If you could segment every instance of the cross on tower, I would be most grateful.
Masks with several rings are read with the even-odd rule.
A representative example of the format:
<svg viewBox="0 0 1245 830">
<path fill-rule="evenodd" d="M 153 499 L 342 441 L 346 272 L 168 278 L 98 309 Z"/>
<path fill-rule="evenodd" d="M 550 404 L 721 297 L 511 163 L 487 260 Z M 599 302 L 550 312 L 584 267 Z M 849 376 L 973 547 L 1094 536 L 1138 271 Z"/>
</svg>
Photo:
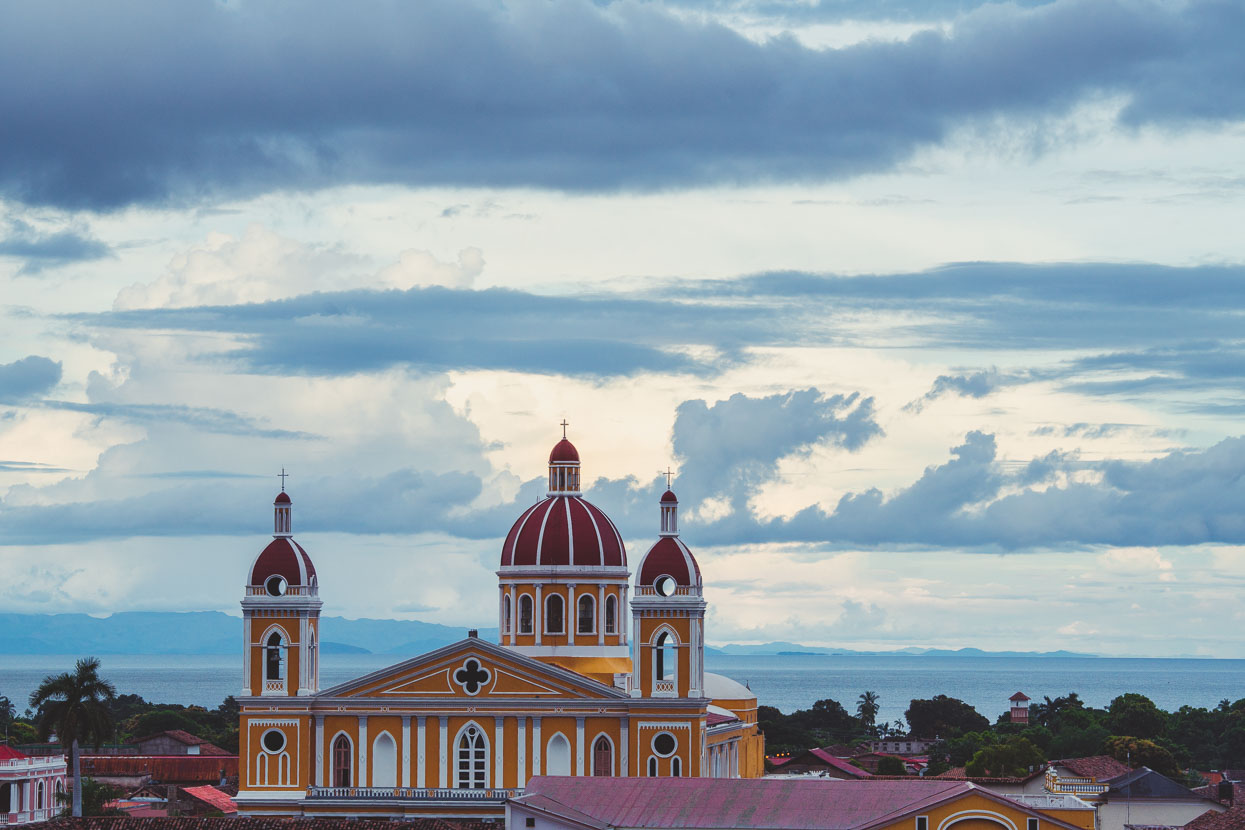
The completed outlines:
<svg viewBox="0 0 1245 830">
<path fill-rule="evenodd" d="M 657 471 L 661 474 L 667 476 L 667 486 L 670 490 L 672 486 L 672 479 L 673 473 L 668 465 L 667 471 Z"/>
<path fill-rule="evenodd" d="M 454 681 L 463 686 L 466 692 L 471 695 L 475 695 L 483 684 L 488 682 L 492 673 L 487 669 L 482 668 L 479 662 L 474 659 L 468 659 L 463 666 L 454 673 Z"/>
<path fill-rule="evenodd" d="M 563 429 L 563 439 L 565 440 L 567 437 L 566 433 L 567 429 L 568 423 L 565 418 L 561 421 L 561 425 Z"/>
<path fill-rule="evenodd" d="M 278 476 L 281 480 L 281 491 L 284 492 L 285 477 L 286 479 L 290 475 L 285 472 L 284 467 L 282 467 L 281 472 Z"/>
</svg>

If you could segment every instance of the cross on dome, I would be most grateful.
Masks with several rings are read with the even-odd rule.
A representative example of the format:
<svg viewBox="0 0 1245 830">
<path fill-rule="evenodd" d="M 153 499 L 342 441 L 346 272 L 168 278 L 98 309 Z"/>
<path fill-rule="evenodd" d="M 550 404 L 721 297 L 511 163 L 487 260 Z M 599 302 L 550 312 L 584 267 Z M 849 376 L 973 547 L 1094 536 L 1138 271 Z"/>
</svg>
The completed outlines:
<svg viewBox="0 0 1245 830">
<path fill-rule="evenodd" d="M 285 472 L 284 467 L 282 467 L 281 472 L 277 475 L 281 480 L 281 492 L 285 492 L 285 479 L 290 475 Z"/>
<path fill-rule="evenodd" d="M 563 429 L 563 439 L 565 440 L 567 437 L 566 430 L 567 432 L 568 423 L 564 417 L 560 424 Z"/>
<path fill-rule="evenodd" d="M 668 466 L 666 471 L 658 471 L 658 473 L 666 476 L 667 480 L 667 488 L 668 490 L 672 488 L 672 480 L 673 474 L 672 470 Z"/>
</svg>

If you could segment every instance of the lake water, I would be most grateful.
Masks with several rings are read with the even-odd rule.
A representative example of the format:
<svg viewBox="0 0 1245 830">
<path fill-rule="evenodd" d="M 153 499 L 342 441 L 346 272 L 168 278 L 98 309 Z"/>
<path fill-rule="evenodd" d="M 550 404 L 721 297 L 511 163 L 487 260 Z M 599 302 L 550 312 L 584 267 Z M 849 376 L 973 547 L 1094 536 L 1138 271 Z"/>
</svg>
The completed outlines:
<svg viewBox="0 0 1245 830">
<path fill-rule="evenodd" d="M 1019 689 L 1036 700 L 1076 691 L 1088 705 L 1102 707 L 1122 692 L 1141 692 L 1170 712 L 1184 705 L 1212 707 L 1224 698 L 1235 701 L 1245 696 L 1245 660 L 1096 658 L 771 656 L 706 655 L 706 669 L 749 684 L 761 703 L 790 712 L 824 698 L 837 700 L 853 713 L 858 696 L 867 689 L 880 695 L 880 720 L 900 719 L 910 700 L 944 694 L 966 701 L 992 721 L 1007 708 L 1007 699 Z M 149 701 L 201 705 L 211 708 L 241 689 L 241 659 L 224 656 L 159 656 L 101 655 L 102 675 L 113 682 L 120 693 L 137 693 Z M 8 696 L 22 711 L 31 692 L 46 675 L 71 670 L 75 656 L 0 655 L 0 695 Z M 322 655 L 321 683 L 325 688 L 398 662 L 392 655 Z"/>
</svg>

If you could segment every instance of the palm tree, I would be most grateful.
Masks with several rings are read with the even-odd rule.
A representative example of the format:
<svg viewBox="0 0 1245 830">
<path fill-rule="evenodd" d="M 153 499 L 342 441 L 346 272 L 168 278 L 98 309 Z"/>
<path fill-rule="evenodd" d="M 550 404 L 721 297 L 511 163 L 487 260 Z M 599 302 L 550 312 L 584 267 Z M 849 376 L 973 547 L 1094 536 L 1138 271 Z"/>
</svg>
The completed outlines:
<svg viewBox="0 0 1245 830">
<path fill-rule="evenodd" d="M 879 711 L 879 697 L 874 691 L 866 691 L 859 696 L 857 708 L 857 714 L 863 725 L 869 730 L 870 734 L 875 734 L 876 717 Z"/>
<path fill-rule="evenodd" d="M 36 723 L 39 739 L 46 742 L 54 731 L 62 745 L 70 744 L 71 750 L 71 762 L 74 781 L 72 815 L 80 818 L 82 814 L 82 783 L 79 760 L 79 742 L 85 741 L 97 746 L 106 740 L 112 729 L 112 719 L 105 702 L 115 698 L 115 686 L 97 676 L 100 662 L 96 657 L 78 659 L 74 672 L 46 677 L 30 697 L 30 704 L 37 712 Z"/>
</svg>

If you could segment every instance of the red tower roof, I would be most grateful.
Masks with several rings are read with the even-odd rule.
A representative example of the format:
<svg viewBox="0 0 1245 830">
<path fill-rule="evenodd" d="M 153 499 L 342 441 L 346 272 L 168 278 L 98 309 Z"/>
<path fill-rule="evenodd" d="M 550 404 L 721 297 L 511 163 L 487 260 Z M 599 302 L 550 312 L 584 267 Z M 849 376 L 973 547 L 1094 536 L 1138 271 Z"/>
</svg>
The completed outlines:
<svg viewBox="0 0 1245 830">
<path fill-rule="evenodd" d="M 677 504 L 677 497 L 669 488 L 662 496 L 660 500 L 661 504 L 670 504 L 672 503 Z"/>
<path fill-rule="evenodd" d="M 613 522 L 598 508 L 577 495 L 558 495 L 546 498 L 523 513 L 510 529 L 503 546 L 501 565 L 524 567 L 557 565 L 587 567 L 626 567 L 625 546 Z M 574 447 L 564 440 L 554 449 L 555 455 L 564 443 L 574 455 Z"/>
<path fill-rule="evenodd" d="M 263 585 L 270 576 L 277 575 L 284 577 L 290 586 L 307 586 L 317 573 L 309 556 L 303 548 L 291 538 L 285 536 L 274 539 L 259 555 L 252 566 L 249 584 L 253 586 Z"/>
<path fill-rule="evenodd" d="M 549 464 L 562 463 L 580 463 L 579 455 L 573 444 L 567 439 L 563 437 L 555 446 L 550 453 Z"/>
<path fill-rule="evenodd" d="M 1019 691 L 1009 698 L 1010 701 L 1027 701 L 1031 699 L 1022 692 Z"/>
<path fill-rule="evenodd" d="M 285 491 L 281 491 L 278 495 L 274 501 L 274 504 L 290 504 L 291 500 L 289 496 Z"/>
<path fill-rule="evenodd" d="M 663 536 L 649 550 L 642 559 L 637 577 L 637 585 L 653 585 L 661 576 L 670 576 L 681 586 L 700 586 L 701 576 L 697 562 L 687 546 L 676 536 Z"/>
</svg>

